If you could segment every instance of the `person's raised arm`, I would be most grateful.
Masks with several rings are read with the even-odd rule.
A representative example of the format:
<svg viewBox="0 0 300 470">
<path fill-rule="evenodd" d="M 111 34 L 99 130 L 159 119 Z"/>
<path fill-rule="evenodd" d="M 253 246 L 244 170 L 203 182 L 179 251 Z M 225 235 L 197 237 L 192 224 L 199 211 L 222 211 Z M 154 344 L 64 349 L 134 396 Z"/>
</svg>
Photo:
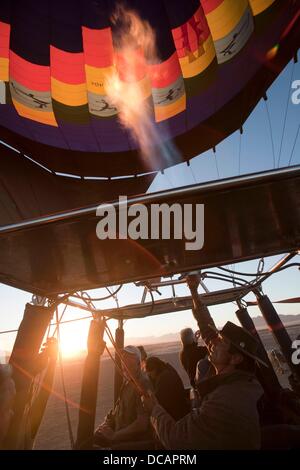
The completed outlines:
<svg viewBox="0 0 300 470">
<path fill-rule="evenodd" d="M 198 274 L 192 274 L 187 277 L 187 283 L 191 293 L 193 301 L 193 305 L 192 310 L 194 317 L 197 322 L 199 328 L 200 334 L 205 343 L 207 344 L 211 338 L 216 334 L 208 325 L 216 326 L 212 318 L 206 305 L 202 302 L 200 297 L 198 293 L 199 279 Z"/>
</svg>

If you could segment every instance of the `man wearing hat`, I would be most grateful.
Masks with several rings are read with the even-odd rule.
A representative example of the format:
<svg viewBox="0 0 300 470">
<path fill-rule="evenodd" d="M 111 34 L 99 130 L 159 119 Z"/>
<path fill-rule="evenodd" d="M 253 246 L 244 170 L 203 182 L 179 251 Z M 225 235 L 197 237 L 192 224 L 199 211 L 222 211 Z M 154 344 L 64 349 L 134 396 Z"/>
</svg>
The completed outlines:
<svg viewBox="0 0 300 470">
<path fill-rule="evenodd" d="M 260 429 L 257 403 L 264 391 L 255 376 L 255 362 L 263 362 L 258 356 L 258 342 L 248 331 L 228 321 L 220 332 L 211 326 L 214 333 L 208 343 L 209 359 L 215 370 L 215 376 L 202 381 L 199 385 L 199 390 L 202 400 L 200 407 L 194 409 L 187 415 L 179 421 L 175 422 L 172 418 L 158 403 L 152 394 L 143 399 L 145 407 L 151 415 L 151 422 L 159 439 L 166 449 L 260 449 Z"/>
<path fill-rule="evenodd" d="M 137 347 L 129 345 L 123 349 L 122 353 L 123 373 L 124 379 L 116 405 L 107 415 L 104 421 L 97 429 L 94 436 L 94 443 L 97 445 L 112 448 L 122 448 L 122 443 L 126 442 L 125 448 L 130 448 L 130 441 L 145 441 L 152 437 L 149 418 L 142 406 L 140 397 L 143 392 L 149 388 L 149 382 L 146 376 L 141 370 L 141 355 L 140 351 Z"/>
</svg>

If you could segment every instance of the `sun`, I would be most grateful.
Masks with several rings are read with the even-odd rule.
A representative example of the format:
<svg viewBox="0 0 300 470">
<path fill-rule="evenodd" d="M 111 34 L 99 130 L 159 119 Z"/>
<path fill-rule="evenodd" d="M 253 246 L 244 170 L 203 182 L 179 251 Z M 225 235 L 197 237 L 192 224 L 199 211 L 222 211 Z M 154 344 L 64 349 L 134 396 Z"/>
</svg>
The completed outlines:
<svg viewBox="0 0 300 470">
<path fill-rule="evenodd" d="M 87 346 L 87 338 L 89 326 L 89 320 L 83 320 L 72 323 L 69 323 L 61 325 L 60 330 L 60 350 L 63 358 L 70 358 L 75 357 L 81 355 L 86 352 Z"/>
</svg>

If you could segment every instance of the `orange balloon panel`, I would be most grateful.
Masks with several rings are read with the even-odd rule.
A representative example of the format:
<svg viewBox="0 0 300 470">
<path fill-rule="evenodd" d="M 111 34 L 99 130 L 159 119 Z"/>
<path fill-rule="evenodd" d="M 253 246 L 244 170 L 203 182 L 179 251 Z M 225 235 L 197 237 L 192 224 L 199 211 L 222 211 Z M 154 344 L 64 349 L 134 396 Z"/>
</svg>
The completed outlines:
<svg viewBox="0 0 300 470">
<path fill-rule="evenodd" d="M 0 139 L 31 155 L 34 159 L 56 171 L 79 174 L 124 175 L 163 168 L 177 163 L 182 159 L 188 159 L 210 148 L 241 126 L 268 87 L 295 53 L 299 45 L 299 2 L 291 0 L 185 0 L 127 1 L 127 10 L 121 8 L 116 1 L 95 0 L 65 1 L 2 0 L 0 6 L 0 82 L 1 86 L 0 115 Z M 153 136 L 155 161 L 145 163 L 140 156 L 139 141 L 129 125 L 125 125 L 122 117 L 132 105 L 132 96 L 140 96 L 135 108 L 147 108 L 147 123 Z M 170 140 L 174 141 L 181 155 L 167 155 L 163 148 Z M 275 56 L 267 53 L 278 44 L 279 48 Z M 276 61 L 276 66 L 268 67 L 269 61 Z M 85 171 L 79 161 L 85 159 Z M 115 99 L 117 93 L 124 95 Z M 137 94 L 131 93 L 134 86 Z"/>
</svg>

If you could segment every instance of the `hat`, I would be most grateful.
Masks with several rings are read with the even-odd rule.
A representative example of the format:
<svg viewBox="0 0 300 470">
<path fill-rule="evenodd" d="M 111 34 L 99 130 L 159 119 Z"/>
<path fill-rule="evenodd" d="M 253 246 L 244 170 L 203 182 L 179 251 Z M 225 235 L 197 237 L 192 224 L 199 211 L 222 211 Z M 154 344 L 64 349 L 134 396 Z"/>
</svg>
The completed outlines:
<svg viewBox="0 0 300 470">
<path fill-rule="evenodd" d="M 256 338 L 243 328 L 234 324 L 234 323 L 228 321 L 220 331 L 212 325 L 207 325 L 212 329 L 217 332 L 220 336 L 225 338 L 230 341 L 233 346 L 240 351 L 245 355 L 252 358 L 252 359 L 268 368 L 268 364 L 262 360 L 259 356 L 258 350 L 260 345 Z"/>
<path fill-rule="evenodd" d="M 141 360 L 141 354 L 140 350 L 136 347 L 131 345 L 127 345 L 122 351 L 132 355 L 135 355 L 137 360 L 140 362 Z"/>
</svg>

